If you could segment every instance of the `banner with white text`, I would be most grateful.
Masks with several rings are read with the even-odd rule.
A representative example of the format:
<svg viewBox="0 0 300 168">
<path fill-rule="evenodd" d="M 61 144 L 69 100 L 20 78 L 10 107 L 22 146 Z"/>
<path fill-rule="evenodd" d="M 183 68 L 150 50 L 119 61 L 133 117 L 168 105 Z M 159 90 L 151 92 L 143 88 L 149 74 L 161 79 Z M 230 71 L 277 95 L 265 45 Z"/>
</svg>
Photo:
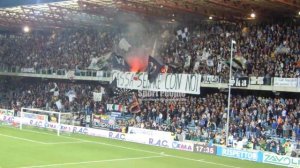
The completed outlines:
<svg viewBox="0 0 300 168">
<path fill-rule="evenodd" d="M 118 88 L 122 88 L 138 90 L 164 91 L 165 92 L 175 92 L 193 94 L 200 94 L 201 75 L 199 74 L 173 74 L 169 73 L 163 74 L 159 74 L 157 78 L 154 82 L 150 83 L 148 79 L 148 74 L 146 73 L 140 73 L 126 72 L 114 71 L 113 73 L 113 77 L 112 79 L 116 78 L 117 80 L 117 86 Z"/>
<path fill-rule="evenodd" d="M 284 78 L 274 77 L 274 86 L 290 87 L 297 87 L 297 85 L 298 79 L 296 78 Z"/>
</svg>

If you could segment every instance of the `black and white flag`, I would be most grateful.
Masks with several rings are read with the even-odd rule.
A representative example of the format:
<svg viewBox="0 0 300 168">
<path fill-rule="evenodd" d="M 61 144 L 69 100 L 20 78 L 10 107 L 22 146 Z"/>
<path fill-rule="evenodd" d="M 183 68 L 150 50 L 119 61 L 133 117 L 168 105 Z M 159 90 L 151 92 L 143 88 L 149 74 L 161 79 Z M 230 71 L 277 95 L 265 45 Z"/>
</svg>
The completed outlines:
<svg viewBox="0 0 300 168">
<path fill-rule="evenodd" d="M 188 29 L 186 26 L 184 29 L 180 29 L 176 31 L 177 39 L 184 42 L 187 42 L 189 38 L 189 34 Z"/>
</svg>

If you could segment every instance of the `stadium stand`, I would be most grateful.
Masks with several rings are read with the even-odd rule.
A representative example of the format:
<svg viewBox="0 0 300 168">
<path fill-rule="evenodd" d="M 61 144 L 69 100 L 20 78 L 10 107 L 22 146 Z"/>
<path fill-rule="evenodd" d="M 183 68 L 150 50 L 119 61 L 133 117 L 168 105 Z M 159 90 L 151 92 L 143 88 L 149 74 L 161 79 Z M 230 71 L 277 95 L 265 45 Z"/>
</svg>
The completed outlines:
<svg viewBox="0 0 300 168">
<path fill-rule="evenodd" d="M 176 140 L 188 140 L 225 145 L 225 131 L 228 110 L 230 115 L 229 134 L 229 142 L 230 146 L 240 149 L 244 148 L 268 151 L 279 154 L 298 155 L 300 132 L 300 98 L 295 94 L 282 94 L 276 95 L 266 91 L 256 92 L 235 90 L 231 99 L 231 108 L 227 110 L 227 93 L 221 90 L 205 88 L 201 94 L 196 96 L 187 94 L 182 97 L 172 96 L 159 97 L 150 95 L 151 100 L 146 100 L 136 91 L 122 89 L 117 93 L 112 92 L 112 86 L 99 82 L 51 79 L 1 77 L 0 93 L 0 108 L 14 109 L 17 116 L 21 107 L 32 108 L 40 108 L 46 110 L 65 112 L 76 112 L 83 116 L 93 116 L 90 121 L 80 121 L 82 126 L 96 127 L 94 119 L 102 115 L 111 115 L 112 111 L 106 107 L 110 104 L 126 106 L 123 112 L 119 110 L 122 121 L 116 123 L 117 127 L 106 127 L 120 132 L 131 126 L 140 128 L 170 131 L 176 135 Z M 234 60 L 237 64 L 233 65 L 235 77 L 264 77 L 269 86 L 273 77 L 288 78 L 300 78 L 300 31 L 299 24 L 281 22 L 270 24 L 243 22 L 232 23 L 220 21 L 214 22 L 203 22 L 195 24 L 185 24 L 174 26 L 159 27 L 157 40 L 161 44 L 157 46 L 157 53 L 161 58 L 161 62 L 167 66 L 167 73 L 182 73 L 218 76 L 218 83 L 228 83 L 229 73 L 228 62 L 230 58 L 230 39 L 236 39 Z M 69 71 L 87 70 L 112 71 L 113 67 L 111 62 L 112 58 L 106 54 L 112 52 L 116 52 L 119 41 L 126 36 L 122 30 L 111 28 L 98 29 L 84 28 L 74 28 L 72 29 L 56 29 L 49 31 L 35 31 L 29 34 L 5 31 L 0 34 L 0 70 L 6 72 L 7 69 L 17 69 L 16 72 L 29 73 L 35 73 L 43 70 L 49 72 L 62 70 L 62 75 Z M 179 27 L 183 28 L 187 27 L 183 41 L 173 34 Z M 94 93 L 104 93 L 102 100 L 96 102 Z M 130 107 L 138 101 L 138 112 L 132 112 Z M 154 30 L 149 30 L 146 35 L 151 35 Z M 136 40 L 135 45 L 140 44 Z"/>
</svg>

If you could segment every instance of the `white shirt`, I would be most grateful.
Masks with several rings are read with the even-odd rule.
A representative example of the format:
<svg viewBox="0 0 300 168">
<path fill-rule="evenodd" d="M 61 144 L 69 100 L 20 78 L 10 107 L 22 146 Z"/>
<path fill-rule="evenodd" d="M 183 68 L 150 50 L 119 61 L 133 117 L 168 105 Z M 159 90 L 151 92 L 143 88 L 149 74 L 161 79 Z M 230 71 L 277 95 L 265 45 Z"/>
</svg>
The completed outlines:
<svg viewBox="0 0 300 168">
<path fill-rule="evenodd" d="M 285 110 L 282 111 L 282 116 L 285 117 L 286 117 L 287 111 Z"/>
</svg>

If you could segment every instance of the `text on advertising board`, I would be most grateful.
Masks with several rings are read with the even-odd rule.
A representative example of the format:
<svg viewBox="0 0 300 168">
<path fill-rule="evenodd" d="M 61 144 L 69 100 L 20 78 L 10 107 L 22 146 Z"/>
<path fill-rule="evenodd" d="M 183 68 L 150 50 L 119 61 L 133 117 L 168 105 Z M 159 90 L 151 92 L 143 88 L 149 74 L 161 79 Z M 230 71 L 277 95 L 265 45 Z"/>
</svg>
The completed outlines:
<svg viewBox="0 0 300 168">
<path fill-rule="evenodd" d="M 272 154 L 264 153 L 263 158 L 263 163 L 267 163 L 279 165 L 292 167 L 299 166 L 300 164 L 300 159 L 298 158 L 288 157 L 290 156 L 284 156 Z"/>
<path fill-rule="evenodd" d="M 114 132 L 109 132 L 109 136 L 108 137 L 112 139 L 125 140 L 125 134 L 124 133 Z"/>
<path fill-rule="evenodd" d="M 149 138 L 148 144 L 151 145 L 163 147 L 169 147 L 169 143 L 168 140 L 163 140 L 159 139 Z"/>
<path fill-rule="evenodd" d="M 173 140 L 171 148 L 172 147 L 174 149 L 182 150 L 187 151 L 193 151 L 193 144 L 184 142 L 174 141 Z"/>
<path fill-rule="evenodd" d="M 199 153 L 215 154 L 216 154 L 216 147 L 214 146 L 209 146 L 202 144 L 194 144 L 194 152 Z"/>
<path fill-rule="evenodd" d="M 254 151 L 238 150 L 239 149 L 227 148 L 223 148 L 221 149 L 220 147 L 221 151 L 221 156 L 225 156 L 235 158 L 246 160 L 254 161 L 258 161 L 258 152 Z"/>
</svg>

